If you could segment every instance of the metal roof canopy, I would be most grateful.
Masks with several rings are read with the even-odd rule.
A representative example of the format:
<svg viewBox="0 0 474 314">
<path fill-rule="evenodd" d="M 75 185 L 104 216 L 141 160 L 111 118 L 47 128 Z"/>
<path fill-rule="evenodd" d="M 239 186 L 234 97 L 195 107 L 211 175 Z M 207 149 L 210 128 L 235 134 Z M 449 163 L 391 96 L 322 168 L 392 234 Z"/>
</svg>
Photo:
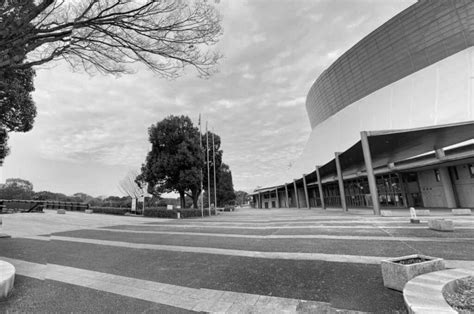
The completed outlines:
<svg viewBox="0 0 474 314">
<path fill-rule="evenodd" d="M 411 129 L 378 131 L 367 131 L 373 166 L 375 168 L 383 166 L 417 156 L 437 149 L 446 147 L 474 139 L 474 121 Z M 354 173 L 365 170 L 365 163 L 362 148 L 361 141 L 359 141 L 339 155 L 342 170 L 344 174 Z M 335 159 L 333 159 L 320 168 L 320 173 L 322 178 L 327 178 L 337 175 Z"/>
</svg>

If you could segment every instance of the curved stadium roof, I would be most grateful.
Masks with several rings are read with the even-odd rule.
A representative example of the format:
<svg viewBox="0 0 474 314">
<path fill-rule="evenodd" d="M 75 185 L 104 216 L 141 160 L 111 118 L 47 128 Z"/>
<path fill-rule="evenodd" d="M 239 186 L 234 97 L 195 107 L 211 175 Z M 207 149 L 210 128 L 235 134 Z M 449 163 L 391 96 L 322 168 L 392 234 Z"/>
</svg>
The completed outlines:
<svg viewBox="0 0 474 314">
<path fill-rule="evenodd" d="M 340 110 L 379 89 L 415 72 L 469 47 L 474 46 L 474 0 L 441 1 L 419 0 L 418 2 L 395 16 L 363 39 L 336 60 L 329 68 L 325 70 L 312 86 L 306 100 L 306 107 L 312 129 L 316 126 Z"/>
</svg>

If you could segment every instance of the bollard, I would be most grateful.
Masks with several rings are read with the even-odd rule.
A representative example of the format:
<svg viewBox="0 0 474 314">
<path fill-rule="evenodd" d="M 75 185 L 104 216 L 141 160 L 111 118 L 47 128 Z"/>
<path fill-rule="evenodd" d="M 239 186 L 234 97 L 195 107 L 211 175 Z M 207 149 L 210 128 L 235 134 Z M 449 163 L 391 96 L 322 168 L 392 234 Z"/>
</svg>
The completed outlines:
<svg viewBox="0 0 474 314">
<path fill-rule="evenodd" d="M 410 223 L 419 224 L 420 222 L 420 221 L 417 217 L 416 212 L 414 207 L 410 207 L 410 214 L 411 218 L 410 219 Z"/>
</svg>

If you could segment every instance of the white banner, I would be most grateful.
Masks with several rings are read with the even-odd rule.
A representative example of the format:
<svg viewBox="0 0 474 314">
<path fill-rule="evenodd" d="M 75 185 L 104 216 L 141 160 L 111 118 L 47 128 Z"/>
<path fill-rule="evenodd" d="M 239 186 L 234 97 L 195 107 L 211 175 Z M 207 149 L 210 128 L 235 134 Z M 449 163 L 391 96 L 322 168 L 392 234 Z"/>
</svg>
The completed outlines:
<svg viewBox="0 0 474 314">
<path fill-rule="evenodd" d="M 137 199 L 136 198 L 132 198 L 132 202 L 131 209 L 132 212 L 136 212 L 137 203 Z"/>
</svg>

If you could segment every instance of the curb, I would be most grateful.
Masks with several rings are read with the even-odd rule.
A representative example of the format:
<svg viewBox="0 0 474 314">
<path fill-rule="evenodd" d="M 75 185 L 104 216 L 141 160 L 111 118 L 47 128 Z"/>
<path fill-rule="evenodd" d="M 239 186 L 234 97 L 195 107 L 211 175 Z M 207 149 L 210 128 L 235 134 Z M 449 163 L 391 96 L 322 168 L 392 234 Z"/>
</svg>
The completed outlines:
<svg viewBox="0 0 474 314">
<path fill-rule="evenodd" d="M 442 293 L 443 287 L 450 282 L 459 279 L 469 276 L 474 276 L 474 269 L 449 269 L 445 270 L 432 272 L 415 277 L 406 284 L 403 290 L 403 296 L 408 312 L 412 314 L 437 313 L 459 313 L 446 302 Z"/>
</svg>

